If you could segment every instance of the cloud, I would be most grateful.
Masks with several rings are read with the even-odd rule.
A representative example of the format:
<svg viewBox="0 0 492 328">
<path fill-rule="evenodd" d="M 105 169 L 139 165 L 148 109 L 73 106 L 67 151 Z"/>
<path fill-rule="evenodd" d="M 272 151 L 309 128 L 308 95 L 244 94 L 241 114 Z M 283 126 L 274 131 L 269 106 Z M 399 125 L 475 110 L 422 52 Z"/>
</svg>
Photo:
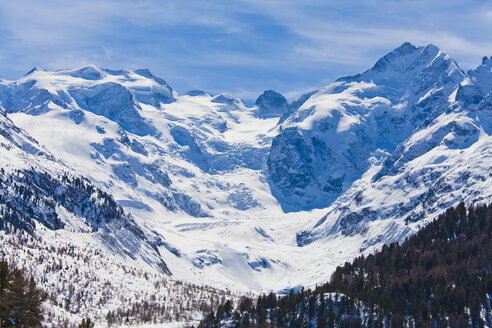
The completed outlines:
<svg viewBox="0 0 492 328">
<path fill-rule="evenodd" d="M 465 3 L 461 1 L 387 1 L 383 4 L 379 1 L 351 1 L 335 2 L 313 1 L 302 2 L 292 1 L 262 1 L 250 0 L 248 2 L 266 11 L 276 20 L 287 26 L 304 40 L 293 48 L 293 54 L 305 58 L 309 58 L 310 62 L 351 64 L 359 65 L 378 58 L 382 53 L 396 47 L 405 41 L 410 41 L 418 45 L 433 43 L 449 51 L 451 55 L 470 61 L 467 57 L 472 57 L 474 61 L 485 53 L 492 51 L 492 43 L 487 33 L 483 33 L 484 27 L 491 26 L 492 22 L 476 18 L 491 15 L 492 4 L 485 5 L 490 10 L 483 14 L 484 3 L 480 1 L 469 1 Z"/>
<path fill-rule="evenodd" d="M 483 12 L 482 15 L 485 20 L 490 24 L 488 25 L 492 25 L 492 10 L 490 10 Z"/>
<path fill-rule="evenodd" d="M 266 89 L 272 88 L 292 96 L 314 88 L 319 88 L 340 76 L 357 73 L 372 66 L 377 59 L 406 41 L 421 45 L 435 43 L 456 59 L 464 69 L 478 65 L 482 56 L 492 54 L 492 43 L 489 37 L 492 27 L 492 3 L 479 0 L 437 0 L 433 1 L 413 0 L 390 1 L 362 0 L 333 1 L 253 0 L 224 1 L 172 0 L 167 1 L 147 0 L 92 0 L 76 1 L 54 0 L 18 0 L 0 2 L 0 75 L 10 78 L 17 78 L 35 65 L 51 69 L 70 68 L 90 63 L 111 68 L 134 68 L 147 67 L 165 79 L 180 92 L 193 88 L 234 93 L 250 98 Z"/>
<path fill-rule="evenodd" d="M 219 3 L 196 1 L 164 1 L 93 0 L 79 1 L 49 0 L 43 1 L 31 0 L 3 1 L 0 6 L 3 27 L 11 33 L 12 37 L 26 45 L 41 45 L 52 44 L 59 45 L 64 42 L 68 42 L 66 46 L 76 45 L 109 36 L 122 37 L 124 33 L 132 33 L 132 29 L 138 30 L 157 31 L 170 26 L 209 27 L 216 27 L 221 28 L 222 33 L 233 33 L 240 30 L 242 23 L 234 19 L 230 19 L 226 13 L 228 6 L 219 6 Z M 145 35 L 140 36 L 145 40 Z"/>
</svg>

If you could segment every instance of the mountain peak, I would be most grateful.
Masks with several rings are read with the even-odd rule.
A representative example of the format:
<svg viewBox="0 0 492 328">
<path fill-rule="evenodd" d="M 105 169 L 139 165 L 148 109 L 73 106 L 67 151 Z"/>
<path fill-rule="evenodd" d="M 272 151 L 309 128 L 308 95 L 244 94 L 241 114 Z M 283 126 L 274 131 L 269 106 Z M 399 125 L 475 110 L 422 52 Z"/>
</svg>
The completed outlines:
<svg viewBox="0 0 492 328">
<path fill-rule="evenodd" d="M 83 66 L 77 69 L 76 69 L 69 71 L 69 75 L 75 77 L 81 78 L 87 80 L 97 80 L 101 79 L 104 75 L 104 73 L 102 69 L 95 65 L 91 64 L 89 65 Z"/>
<path fill-rule="evenodd" d="M 148 68 L 144 68 L 142 69 L 138 69 L 134 71 L 136 74 L 149 78 L 153 78 L 154 76 Z"/>
<path fill-rule="evenodd" d="M 421 46 L 417 47 L 408 42 L 405 42 L 399 47 L 395 49 L 386 55 L 379 59 L 370 71 L 376 71 L 380 72 L 385 71 L 389 69 L 398 69 L 398 67 L 405 66 L 413 65 L 413 62 L 429 62 L 437 56 L 441 50 L 436 46 L 432 44 L 428 44 L 426 47 Z"/>
<path fill-rule="evenodd" d="M 392 51 L 395 53 L 402 54 L 407 54 L 412 52 L 418 49 L 418 48 L 409 42 L 404 42 L 402 45 Z"/>
<path fill-rule="evenodd" d="M 450 94 L 455 90 L 466 75 L 459 67 L 452 57 L 446 54 L 439 48 L 431 43 L 426 46 L 415 46 L 408 42 L 405 42 L 399 47 L 390 52 L 378 60 L 372 68 L 360 74 L 353 76 L 345 77 L 337 80 L 337 82 L 359 82 L 361 81 L 370 82 L 387 87 L 392 90 L 393 96 L 398 98 L 405 94 L 409 91 L 411 96 L 420 98 L 427 94 L 431 90 L 442 90 L 445 94 Z"/>
<path fill-rule="evenodd" d="M 428 49 L 430 51 L 440 51 L 441 49 L 437 46 L 431 43 L 430 43 L 423 49 Z"/>
<path fill-rule="evenodd" d="M 468 76 L 472 82 L 481 92 L 482 96 L 484 96 L 489 93 L 492 89 L 492 57 L 486 56 L 482 58 L 482 63 L 476 69 L 468 71 Z"/>
<path fill-rule="evenodd" d="M 156 82 L 166 89 L 167 89 L 168 97 L 169 99 L 163 102 L 175 101 L 174 100 L 174 98 L 172 94 L 173 90 L 169 84 L 164 80 L 154 75 L 148 68 L 143 68 L 145 69 L 137 69 L 133 71 L 133 73 L 152 80 Z"/>
<path fill-rule="evenodd" d="M 428 45 L 424 47 L 425 48 L 420 47 L 421 50 L 422 48 L 420 56 L 424 56 L 424 57 L 433 59 L 434 58 L 439 55 L 440 51 L 441 52 L 443 51 L 438 47 L 432 44 L 428 44 Z"/>
<path fill-rule="evenodd" d="M 40 71 L 44 71 L 44 70 L 36 66 L 34 67 L 25 74 L 24 76 L 27 76 L 35 72 Z"/>
<path fill-rule="evenodd" d="M 277 117 L 281 117 L 288 109 L 288 103 L 285 97 L 281 94 L 273 90 L 267 90 L 256 99 L 255 105 L 258 106 L 258 113 L 259 117 L 264 118 Z"/>
<path fill-rule="evenodd" d="M 197 89 L 194 89 L 189 91 L 184 95 L 193 96 L 203 96 L 208 95 L 205 91 Z"/>
</svg>

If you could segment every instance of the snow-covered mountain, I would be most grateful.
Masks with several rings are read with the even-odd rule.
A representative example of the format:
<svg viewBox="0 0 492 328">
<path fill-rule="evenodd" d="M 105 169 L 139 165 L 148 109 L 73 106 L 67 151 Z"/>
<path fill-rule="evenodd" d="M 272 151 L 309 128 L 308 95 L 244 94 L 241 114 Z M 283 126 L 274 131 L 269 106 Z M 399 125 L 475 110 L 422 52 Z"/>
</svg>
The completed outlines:
<svg viewBox="0 0 492 328">
<path fill-rule="evenodd" d="M 226 94 L 210 95 L 197 89 L 180 96 L 169 85 L 146 70 L 112 70 L 89 66 L 74 70 L 48 71 L 35 68 L 18 81 L 0 81 L 0 103 L 4 110 L 0 117 L 2 141 L 0 160 L 17 178 L 4 177 L 6 195 L 17 195 L 12 186 L 19 184 L 43 192 L 38 201 L 52 202 L 51 217 L 58 217 L 61 222 L 36 217 L 38 223 L 49 229 L 67 230 L 76 227 L 75 240 L 83 233 L 117 256 L 132 258 L 134 264 L 155 273 L 171 275 L 175 279 L 235 289 L 278 290 L 325 281 L 336 266 L 364 252 L 369 252 L 387 242 L 404 239 L 448 207 L 461 202 L 486 202 L 492 200 L 492 84 L 491 59 L 486 57 L 478 68 L 465 73 L 453 59 L 434 46 L 418 47 L 406 43 L 380 59 L 371 69 L 357 75 L 341 78 L 324 88 L 307 94 L 290 103 L 276 91 L 265 91 L 251 108 L 235 97 Z M 114 200 L 113 208 L 122 218 L 118 226 L 94 225 L 102 194 Z M 65 197 L 79 180 L 76 192 L 84 198 L 71 201 Z M 49 189 L 35 184 L 45 173 Z M 90 211 L 81 208 L 80 200 L 85 200 Z M 72 234 L 62 234 L 68 243 Z"/>
<path fill-rule="evenodd" d="M 342 194 L 370 168 L 372 156 L 379 157 L 393 153 L 397 146 L 414 133 L 424 122 L 432 119 L 449 106 L 448 97 L 454 92 L 465 75 L 459 68 L 456 62 L 433 45 L 418 48 L 406 43 L 378 61 L 373 68 L 361 74 L 343 78 L 313 94 L 279 126 L 280 132 L 274 139 L 268 160 L 268 172 L 273 192 L 287 211 L 327 207 Z"/>
<path fill-rule="evenodd" d="M 492 72 L 487 66 L 488 59 L 484 58 L 482 65 L 465 75 L 450 58 L 432 46 L 424 48 L 411 48 L 407 43 L 381 59 L 383 60 L 406 48 L 419 55 L 417 62 L 422 61 L 421 57 L 431 47 L 437 55 L 416 75 L 431 87 L 416 94 L 417 103 L 405 101 L 412 98 L 409 89 L 415 86 L 415 80 L 407 76 L 402 79 L 411 82 L 399 90 L 405 92 L 404 100 L 392 105 L 393 111 L 386 109 L 382 118 L 377 117 L 378 108 L 374 108 L 376 113 L 367 113 L 365 117 L 375 115 L 376 124 L 369 127 L 377 131 L 377 137 L 383 136 L 384 140 L 375 142 L 376 146 L 367 158 L 368 164 L 361 176 L 348 186 L 347 190 L 328 207 L 325 215 L 311 228 L 298 234 L 298 244 L 301 246 L 322 238 L 332 238 L 340 234 L 346 236 L 367 236 L 361 246 L 361 251 L 383 242 L 400 240 L 430 220 L 460 199 L 465 202 L 482 203 L 490 200 L 492 189 L 491 181 L 492 171 L 490 164 L 492 159 L 491 136 L 492 122 L 491 118 Z M 363 83 L 372 83 L 378 79 L 372 71 L 379 66 L 380 60 L 374 68 L 355 78 Z M 439 78 L 434 81 L 425 75 L 426 70 L 434 72 L 430 76 Z M 361 149 L 369 148 L 371 143 L 363 145 Z M 434 66 L 438 66 L 442 69 L 436 72 Z M 350 153 L 357 147 L 351 147 Z"/>
<path fill-rule="evenodd" d="M 266 239 L 245 221 L 249 216 L 246 211 L 265 212 L 275 204 L 261 171 L 278 118 L 259 118 L 257 111 L 246 107 L 241 100 L 225 94 L 211 96 L 204 93 L 178 96 L 161 80 L 154 77 L 146 70 L 128 71 L 115 71 L 90 66 L 79 69 L 50 72 L 36 68 L 17 81 L 3 81 L 0 85 L 2 104 L 11 119 L 36 139 L 65 169 L 70 168 L 74 174 L 89 178 L 92 184 L 111 195 L 136 221 L 148 240 L 155 241 L 162 258 L 145 261 L 150 267 L 162 268 L 161 262 L 169 265 L 165 271 L 178 279 L 207 283 L 220 282 L 220 286 L 245 286 L 244 281 L 236 277 L 249 270 L 253 273 L 261 271 L 254 266 L 264 263 L 247 250 L 244 240 L 229 239 L 239 246 L 230 248 L 218 235 L 231 231 L 230 227 L 240 224 L 257 239 Z M 225 255 L 238 262 L 234 266 L 222 265 Z M 157 104 L 149 99 L 165 99 Z M 212 229 L 214 233 L 206 234 L 202 232 Z M 53 173 L 61 170 L 53 167 Z M 50 162 L 42 167 L 51 167 Z"/>
<path fill-rule="evenodd" d="M 0 159 L 1 166 L 0 171 L 0 209 L 1 217 L 0 226 L 4 229 L 18 229 L 33 234 L 42 226 L 53 231 L 64 230 L 73 232 L 74 237 L 78 232 L 92 235 L 97 244 L 135 264 L 142 262 L 153 263 L 158 270 L 164 273 L 170 272 L 160 255 L 159 247 L 165 244 L 161 236 L 145 233 L 135 222 L 132 216 L 123 210 L 110 194 L 96 187 L 87 179 L 79 175 L 56 158 L 29 135 L 14 125 L 14 123 L 2 113 L 0 113 L 0 147 L 2 155 Z"/>
</svg>

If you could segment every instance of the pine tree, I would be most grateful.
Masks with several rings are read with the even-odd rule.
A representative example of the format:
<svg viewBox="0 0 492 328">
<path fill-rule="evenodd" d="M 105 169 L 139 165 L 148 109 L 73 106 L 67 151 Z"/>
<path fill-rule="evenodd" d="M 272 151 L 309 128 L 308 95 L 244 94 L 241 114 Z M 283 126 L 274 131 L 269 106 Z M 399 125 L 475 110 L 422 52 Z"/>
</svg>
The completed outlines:
<svg viewBox="0 0 492 328">
<path fill-rule="evenodd" d="M 335 325 L 335 315 L 333 307 L 333 302 L 331 298 L 329 298 L 328 301 L 328 327 L 333 328 Z"/>
<path fill-rule="evenodd" d="M 26 279 L 21 269 L 12 268 L 11 270 L 6 262 L 0 261 L 0 327 L 27 327 L 31 328 L 36 327 L 41 327 L 41 323 L 43 319 L 41 304 L 44 298 L 40 290 L 37 289 L 34 278 Z"/>
<path fill-rule="evenodd" d="M 78 325 L 78 328 L 94 328 L 94 324 L 91 320 L 90 318 L 87 318 L 82 320 L 81 324 Z"/>
</svg>

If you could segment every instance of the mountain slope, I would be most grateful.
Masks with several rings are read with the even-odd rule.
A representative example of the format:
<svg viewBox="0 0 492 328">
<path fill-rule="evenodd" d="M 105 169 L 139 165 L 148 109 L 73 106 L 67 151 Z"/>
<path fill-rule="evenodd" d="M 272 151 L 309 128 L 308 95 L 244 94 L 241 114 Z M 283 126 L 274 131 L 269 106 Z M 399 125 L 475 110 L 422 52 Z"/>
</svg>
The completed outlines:
<svg viewBox="0 0 492 328">
<path fill-rule="evenodd" d="M 6 229 L 20 229 L 32 234 L 37 233 L 40 225 L 54 231 L 62 229 L 90 234 L 107 250 L 137 263 L 144 262 L 167 274 L 171 274 L 158 250 L 159 243 L 150 239 L 135 222 L 131 215 L 125 212 L 110 195 L 91 184 L 89 180 L 79 175 L 59 161 L 25 132 L 17 127 L 4 114 L 0 113 L 1 162 L 0 177 L 0 200 L 1 228 Z"/>
<path fill-rule="evenodd" d="M 123 323 L 124 319 L 136 324 L 182 320 L 191 321 L 201 319 L 201 311 L 214 307 L 229 292 L 189 284 L 169 279 L 171 273 L 162 256 L 162 252 L 180 254 L 167 243 L 164 237 L 136 224 L 135 220 L 107 193 L 96 187 L 87 179 L 80 176 L 37 143 L 33 138 L 0 112 L 0 245 L 0 258 L 6 259 L 15 267 L 22 268 L 34 278 L 48 298 L 44 304 L 44 323 L 50 327 L 77 325 L 83 317 L 89 316 L 99 325 Z"/>
</svg>

